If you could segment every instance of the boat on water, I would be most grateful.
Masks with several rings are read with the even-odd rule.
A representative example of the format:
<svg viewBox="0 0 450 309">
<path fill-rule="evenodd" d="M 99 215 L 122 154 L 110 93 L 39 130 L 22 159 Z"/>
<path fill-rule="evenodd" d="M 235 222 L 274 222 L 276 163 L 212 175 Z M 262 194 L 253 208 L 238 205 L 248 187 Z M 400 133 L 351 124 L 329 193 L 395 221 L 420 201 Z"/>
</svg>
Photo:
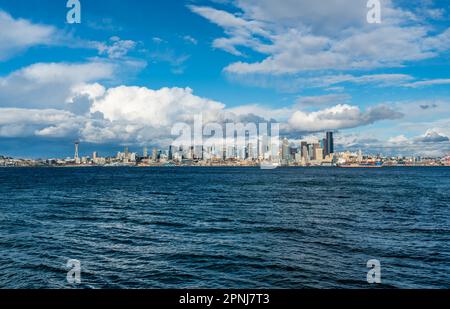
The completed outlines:
<svg viewBox="0 0 450 309">
<path fill-rule="evenodd" d="M 378 162 L 374 164 L 367 163 L 353 164 L 345 164 L 337 165 L 337 167 L 342 168 L 382 168 L 383 166 L 383 164 Z"/>
<path fill-rule="evenodd" d="M 272 170 L 277 168 L 278 166 L 279 168 L 279 164 L 277 163 L 266 161 L 260 163 L 260 168 L 264 170 Z"/>
</svg>

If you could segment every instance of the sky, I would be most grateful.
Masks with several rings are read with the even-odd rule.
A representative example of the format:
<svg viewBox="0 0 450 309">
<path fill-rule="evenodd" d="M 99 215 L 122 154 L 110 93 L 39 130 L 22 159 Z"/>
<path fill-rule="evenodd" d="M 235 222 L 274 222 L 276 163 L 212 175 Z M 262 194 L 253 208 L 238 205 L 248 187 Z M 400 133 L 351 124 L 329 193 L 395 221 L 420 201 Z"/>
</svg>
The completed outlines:
<svg viewBox="0 0 450 309">
<path fill-rule="evenodd" d="M 335 131 L 337 149 L 396 155 L 442 156 L 450 153 L 450 5 L 448 1 L 428 0 L 381 0 L 381 23 L 368 23 L 368 0 L 337 0 L 332 2 L 312 0 L 173 0 L 157 1 L 81 0 L 81 24 L 67 23 L 67 0 L 0 0 L 0 155 L 29 158 L 73 157 L 73 142 L 79 139 L 82 156 L 98 151 L 100 155 L 110 155 L 126 146 L 138 152 L 144 147 L 166 147 L 174 137 L 170 131 L 177 122 L 190 123 L 196 115 L 202 114 L 205 122 L 278 121 L 281 125 L 281 134 L 296 142 L 301 140 L 316 141 L 328 130 Z"/>
</svg>

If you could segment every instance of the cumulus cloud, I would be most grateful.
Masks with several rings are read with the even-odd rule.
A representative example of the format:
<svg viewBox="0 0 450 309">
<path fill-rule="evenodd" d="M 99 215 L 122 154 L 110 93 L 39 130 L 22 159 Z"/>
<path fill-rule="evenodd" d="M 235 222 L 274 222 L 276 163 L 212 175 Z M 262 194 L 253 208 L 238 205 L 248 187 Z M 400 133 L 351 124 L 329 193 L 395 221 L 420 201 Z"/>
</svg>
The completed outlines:
<svg viewBox="0 0 450 309">
<path fill-rule="evenodd" d="M 214 122 L 223 124 L 229 121 L 242 122 L 255 122 L 278 121 L 282 123 L 284 132 L 316 132 L 328 129 L 341 129 L 362 126 L 386 119 L 396 119 L 402 115 L 385 106 L 374 106 L 362 112 L 358 107 L 345 104 L 312 112 L 298 111 L 298 105 L 281 108 L 273 108 L 256 104 L 230 108 L 226 108 L 225 104 L 195 95 L 191 88 L 163 88 L 155 90 L 144 87 L 135 87 L 123 86 L 107 88 L 98 83 L 83 83 L 72 87 L 61 109 L 31 109 L 3 108 L 0 123 L 3 136 L 29 135 L 50 137 L 77 136 L 82 140 L 94 143 L 114 142 L 119 143 L 159 143 L 170 140 L 172 127 L 179 122 L 192 123 L 195 116 L 201 114 L 205 123 Z M 304 98 L 311 103 L 322 98 Z"/>
<path fill-rule="evenodd" d="M 438 132 L 434 130 L 428 130 L 424 135 L 419 137 L 415 138 L 414 142 L 429 143 L 436 143 L 449 142 L 449 137 L 445 136 L 445 135 Z"/>
<path fill-rule="evenodd" d="M 412 134 L 406 135 L 404 134 L 396 135 L 386 138 L 367 138 L 368 133 L 354 132 L 350 133 L 346 132 L 342 132 L 336 136 L 337 148 L 354 151 L 361 149 L 368 153 L 381 153 L 387 155 L 409 155 L 432 156 L 444 156 L 450 152 L 450 144 L 449 137 L 440 130 L 436 128 L 427 129 L 425 133 L 417 135 Z"/>
<path fill-rule="evenodd" d="M 382 120 L 394 120 L 403 117 L 403 114 L 393 110 L 385 105 L 381 105 L 370 107 L 365 111 L 361 111 L 359 107 L 346 104 L 339 104 L 339 105 L 321 110 L 312 112 L 296 111 L 291 117 L 288 122 L 290 130 L 301 132 L 316 132 L 328 130 L 333 130 L 353 128 L 370 124 Z"/>
<path fill-rule="evenodd" d="M 91 111 L 102 113 L 107 120 L 114 121 L 125 121 L 157 128 L 169 126 L 178 121 L 192 121 L 194 115 L 202 113 L 206 119 L 215 119 L 215 115 L 224 108 L 224 104 L 211 100 L 202 98 L 194 95 L 192 89 L 188 88 L 163 88 L 158 90 L 154 90 L 143 87 L 131 87 L 122 86 L 114 88 L 108 89 L 103 97 L 95 99 Z"/>
</svg>

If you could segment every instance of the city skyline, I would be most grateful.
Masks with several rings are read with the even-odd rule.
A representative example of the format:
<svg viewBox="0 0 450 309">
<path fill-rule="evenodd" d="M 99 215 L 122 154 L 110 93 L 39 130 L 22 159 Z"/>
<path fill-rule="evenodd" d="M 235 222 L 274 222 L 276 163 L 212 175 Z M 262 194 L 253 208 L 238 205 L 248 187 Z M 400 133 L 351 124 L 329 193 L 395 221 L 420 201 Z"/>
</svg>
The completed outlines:
<svg viewBox="0 0 450 309">
<path fill-rule="evenodd" d="M 8 156 L 34 158 L 55 156 L 73 152 L 68 144 L 79 139 L 88 151 L 112 152 L 118 144 L 133 147 L 167 145 L 173 125 L 179 121 L 192 122 L 195 115 L 203 112 L 208 121 L 227 122 L 278 121 L 281 125 L 281 135 L 291 139 L 315 141 L 327 130 L 338 133 L 335 140 L 336 149 L 396 155 L 446 156 L 450 151 L 450 81 L 449 70 L 450 14 L 447 7 L 436 1 L 382 1 L 380 24 L 367 22 L 367 0 L 336 1 L 326 6 L 319 5 L 314 1 L 283 1 L 275 6 L 272 1 L 172 1 L 154 3 L 138 1 L 82 1 L 81 24 L 69 24 L 66 19 L 67 9 L 64 2 L 29 0 L 26 4 L 16 5 L 10 1 L 0 0 L 0 29 L 15 29 L 0 36 L 0 153 Z"/>
<path fill-rule="evenodd" d="M 405 156 L 387 156 L 380 153 L 376 154 L 363 153 L 361 149 L 356 152 L 348 151 L 335 152 L 334 141 L 334 132 L 328 131 L 323 138 L 315 142 L 302 141 L 297 144 L 284 137 L 258 136 L 255 143 L 249 139 L 245 139 L 244 143 L 239 144 L 238 137 L 232 141 L 224 139 L 220 144 L 208 144 L 170 145 L 167 149 L 142 147 L 142 152 L 135 152 L 127 146 L 116 154 L 103 156 L 96 151 L 92 152 L 91 156 L 80 151 L 80 141 L 74 141 L 74 157 L 38 159 L 37 160 L 7 157 L 0 155 L 0 167 L 13 167 L 66 166 L 71 167 L 104 166 L 108 167 L 131 166 L 147 167 L 152 166 L 235 166 L 260 167 L 264 169 L 272 169 L 280 166 L 285 167 L 299 166 L 306 167 L 332 167 L 365 168 L 389 166 L 450 166 L 450 155 L 439 157 Z"/>
</svg>

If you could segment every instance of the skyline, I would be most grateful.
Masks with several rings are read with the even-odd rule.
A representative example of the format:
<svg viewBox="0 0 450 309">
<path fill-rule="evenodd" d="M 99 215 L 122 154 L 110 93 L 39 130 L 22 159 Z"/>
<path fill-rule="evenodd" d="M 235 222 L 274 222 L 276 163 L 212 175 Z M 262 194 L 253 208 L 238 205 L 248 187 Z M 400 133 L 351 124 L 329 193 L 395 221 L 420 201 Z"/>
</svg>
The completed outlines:
<svg viewBox="0 0 450 309">
<path fill-rule="evenodd" d="M 446 156 L 450 151 L 450 52 L 450 11 L 442 1 L 382 1 L 382 23 L 367 24 L 367 0 L 337 1 L 324 6 L 310 1 L 284 1 L 280 2 L 247 0 L 233 1 L 172 1 L 152 3 L 137 1 L 82 1 L 82 24 L 66 24 L 66 1 L 39 1 L 15 2 L 0 0 L 0 155 L 34 158 L 72 153 L 72 142 L 79 139 L 88 151 L 111 152 L 117 145 L 134 147 L 167 145 L 171 137 L 170 128 L 179 121 L 189 122 L 200 112 L 211 122 L 275 120 L 282 124 L 281 134 L 295 141 L 315 141 L 328 130 L 338 133 L 335 142 L 337 151 L 345 149 L 390 155 L 417 155 Z"/>
<path fill-rule="evenodd" d="M 92 156 L 80 151 L 80 141 L 73 142 L 74 150 L 73 156 L 34 159 L 26 158 L 16 158 L 0 155 L 0 166 L 8 167 L 13 166 L 23 167 L 28 166 L 107 166 L 111 167 L 126 166 L 255 166 L 275 168 L 279 166 L 297 166 L 354 167 L 411 166 L 450 166 L 450 154 L 439 157 L 414 155 L 409 156 L 363 153 L 361 149 L 354 151 L 347 150 L 335 151 L 334 142 L 335 136 L 333 132 L 327 131 L 323 139 L 313 142 L 302 141 L 295 143 L 285 138 L 275 137 L 259 134 L 253 140 L 248 136 L 243 139 L 237 138 L 233 140 L 223 139 L 222 141 L 216 140 L 212 144 L 208 141 L 204 144 L 187 144 L 169 145 L 167 149 L 143 146 L 142 153 L 125 146 L 122 151 L 118 151 L 113 155 L 100 154 L 97 150 L 92 152 Z"/>
</svg>

